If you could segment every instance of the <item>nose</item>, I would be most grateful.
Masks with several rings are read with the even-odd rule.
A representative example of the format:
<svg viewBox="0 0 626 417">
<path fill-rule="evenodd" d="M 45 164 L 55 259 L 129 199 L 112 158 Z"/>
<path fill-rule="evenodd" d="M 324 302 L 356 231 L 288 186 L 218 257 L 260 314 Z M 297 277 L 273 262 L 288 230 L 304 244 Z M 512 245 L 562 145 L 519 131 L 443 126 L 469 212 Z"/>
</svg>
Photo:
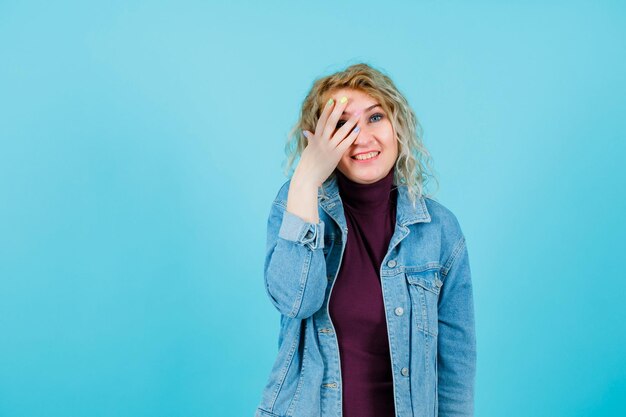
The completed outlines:
<svg viewBox="0 0 626 417">
<path fill-rule="evenodd" d="M 373 134 L 366 128 L 368 127 L 361 127 L 361 129 L 357 137 L 353 143 L 353 145 L 364 145 L 370 143 L 374 138 Z"/>
</svg>

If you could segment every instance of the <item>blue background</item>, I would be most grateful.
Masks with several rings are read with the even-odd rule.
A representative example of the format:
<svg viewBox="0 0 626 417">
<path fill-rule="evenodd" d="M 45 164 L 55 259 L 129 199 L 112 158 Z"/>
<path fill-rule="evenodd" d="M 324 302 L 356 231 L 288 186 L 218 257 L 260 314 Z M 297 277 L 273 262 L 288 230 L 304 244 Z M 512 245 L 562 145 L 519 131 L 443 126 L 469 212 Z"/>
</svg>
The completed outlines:
<svg viewBox="0 0 626 417">
<path fill-rule="evenodd" d="M 626 150 L 626 7 L 618 1 L 516 2 L 271 2 L 136 1 L 78 2 L 20 2 L 3 0 L 0 11 L 0 416 L 252 416 L 276 353 L 279 317 L 267 298 L 262 279 L 266 222 L 272 200 L 282 182 L 283 144 L 313 79 L 362 60 L 386 71 L 409 100 L 423 126 L 425 144 L 432 154 L 441 186 L 435 197 L 456 214 L 467 237 L 475 291 L 478 356 L 476 416 L 626 416 L 626 275 L 623 271 L 626 200 L 623 161 Z"/>
</svg>

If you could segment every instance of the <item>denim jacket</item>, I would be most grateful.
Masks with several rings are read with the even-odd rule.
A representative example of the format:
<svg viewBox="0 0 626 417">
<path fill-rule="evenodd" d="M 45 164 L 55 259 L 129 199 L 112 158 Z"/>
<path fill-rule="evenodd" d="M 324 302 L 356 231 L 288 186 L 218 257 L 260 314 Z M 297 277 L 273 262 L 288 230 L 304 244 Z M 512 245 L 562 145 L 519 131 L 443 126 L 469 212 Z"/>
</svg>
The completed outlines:
<svg viewBox="0 0 626 417">
<path fill-rule="evenodd" d="M 464 235 L 454 214 L 438 202 L 426 197 L 419 198 L 413 208 L 405 184 L 398 187 L 395 229 L 386 255 L 380 267 L 380 276 L 389 342 L 396 417 L 456 416 L 473 416 L 476 351 L 473 298 L 469 261 Z M 265 288 L 271 302 L 281 314 L 277 354 L 254 417 L 342 417 L 342 389 L 341 368 L 337 337 L 329 314 L 328 303 L 344 252 L 348 229 L 334 173 L 324 183 L 318 192 L 319 224 L 310 223 L 287 211 L 286 206 L 290 180 L 284 183 L 272 204 L 267 226 L 267 247 L 264 269 Z"/>
</svg>

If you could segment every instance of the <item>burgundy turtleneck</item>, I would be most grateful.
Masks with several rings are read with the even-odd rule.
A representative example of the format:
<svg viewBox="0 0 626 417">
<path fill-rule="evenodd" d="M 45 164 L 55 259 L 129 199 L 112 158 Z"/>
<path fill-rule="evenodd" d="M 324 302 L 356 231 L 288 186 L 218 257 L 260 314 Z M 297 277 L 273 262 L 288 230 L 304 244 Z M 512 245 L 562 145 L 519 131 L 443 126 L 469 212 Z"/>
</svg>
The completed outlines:
<svg viewBox="0 0 626 417">
<path fill-rule="evenodd" d="M 338 338 L 341 364 L 344 417 L 395 417 L 391 364 L 388 337 L 379 271 L 395 227 L 397 192 L 393 184 L 394 169 L 384 177 L 373 184 L 360 184 L 352 181 L 339 171 L 335 171 L 340 195 L 343 205 L 348 231 L 346 246 L 339 272 L 329 303 L 329 310 Z"/>
</svg>

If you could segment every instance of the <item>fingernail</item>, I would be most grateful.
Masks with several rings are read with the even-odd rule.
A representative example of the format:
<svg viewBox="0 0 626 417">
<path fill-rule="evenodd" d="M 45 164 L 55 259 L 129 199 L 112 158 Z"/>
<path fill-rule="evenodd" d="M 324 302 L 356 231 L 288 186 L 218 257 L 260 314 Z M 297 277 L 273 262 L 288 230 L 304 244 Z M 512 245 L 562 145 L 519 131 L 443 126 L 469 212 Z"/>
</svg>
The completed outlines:
<svg viewBox="0 0 626 417">
<path fill-rule="evenodd" d="M 354 130 L 355 134 L 356 133 L 360 131 L 360 127 L 358 125 Z"/>
<path fill-rule="evenodd" d="M 327 103 L 327 105 L 330 105 L 334 102 L 332 98 L 330 98 Z"/>
<path fill-rule="evenodd" d="M 346 102 L 347 102 L 348 98 L 345 96 L 340 99 L 340 103 L 342 103 L 342 104 Z"/>
</svg>

